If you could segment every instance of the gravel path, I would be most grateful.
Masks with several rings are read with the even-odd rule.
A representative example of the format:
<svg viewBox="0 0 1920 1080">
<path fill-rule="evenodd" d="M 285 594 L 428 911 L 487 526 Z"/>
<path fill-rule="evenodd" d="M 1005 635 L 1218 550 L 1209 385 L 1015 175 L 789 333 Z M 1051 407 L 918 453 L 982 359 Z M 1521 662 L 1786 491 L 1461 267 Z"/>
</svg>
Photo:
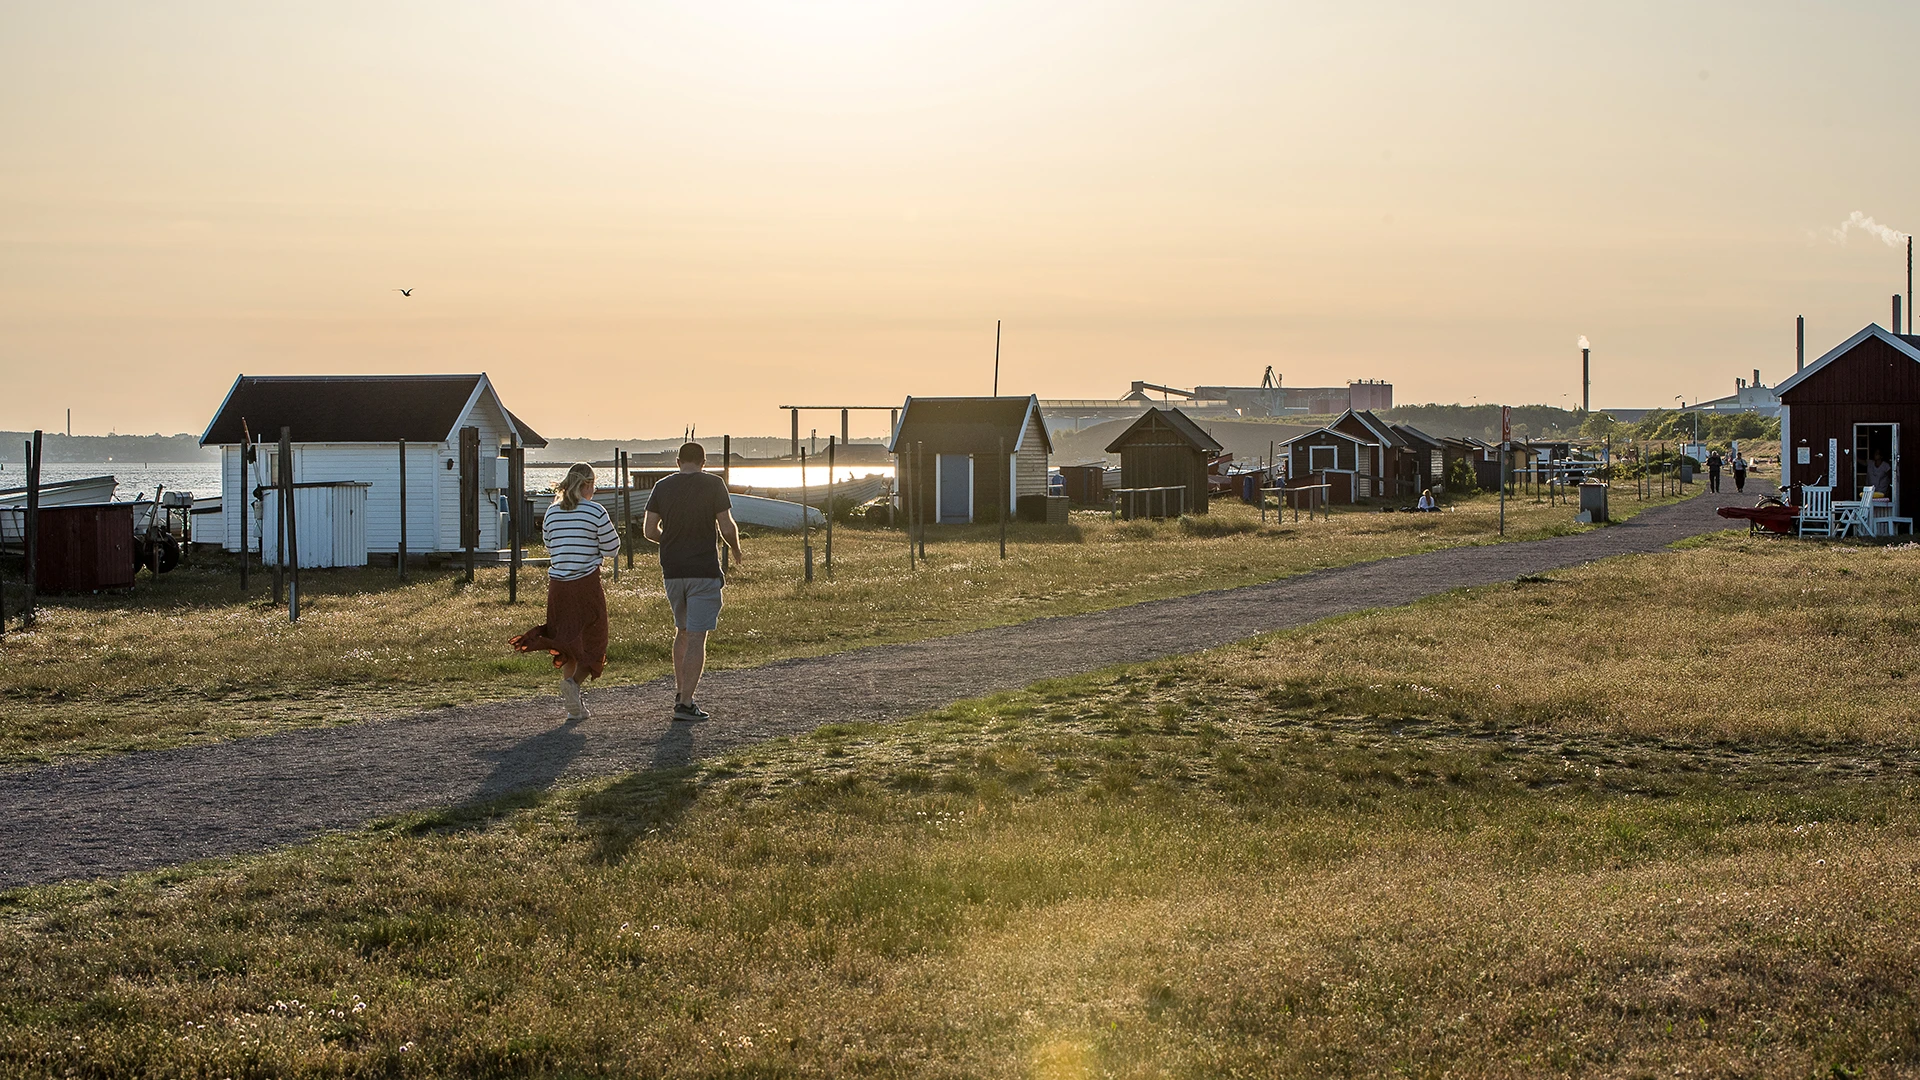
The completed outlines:
<svg viewBox="0 0 1920 1080">
<path fill-rule="evenodd" d="M 1043 679 L 1196 651 L 1350 612 L 1408 602 L 1458 587 L 1490 584 L 1616 555 L 1657 551 L 1673 541 L 1727 526 L 1713 511 L 1737 498 L 1705 494 L 1610 527 L 1570 537 L 1436 551 L 1306 574 L 1274 582 L 902 644 L 713 673 L 703 680 L 701 698 L 717 719 L 703 724 L 667 723 L 671 694 L 667 681 L 588 692 L 594 717 L 576 725 L 556 719 L 556 698 L 434 711 L 405 718 L 0 773 L 0 888 L 100 877 L 284 845 L 400 812 L 468 804 L 569 779 L 680 765 L 730 748 L 841 721 L 894 719 Z"/>
</svg>

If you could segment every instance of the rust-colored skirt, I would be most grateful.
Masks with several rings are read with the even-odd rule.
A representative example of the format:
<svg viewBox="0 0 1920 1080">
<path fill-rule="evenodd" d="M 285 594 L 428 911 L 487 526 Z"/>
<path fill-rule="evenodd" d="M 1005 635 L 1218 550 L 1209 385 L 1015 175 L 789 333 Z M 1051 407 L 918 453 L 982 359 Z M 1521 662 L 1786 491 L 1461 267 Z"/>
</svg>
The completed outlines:
<svg viewBox="0 0 1920 1080">
<path fill-rule="evenodd" d="M 509 642 L 517 652 L 545 650 L 551 654 L 556 668 L 572 662 L 577 665 L 576 679 L 597 678 L 604 671 L 609 635 L 608 615 L 600 571 L 596 570 L 587 576 L 571 580 L 549 580 L 545 623 L 512 638 Z"/>
</svg>

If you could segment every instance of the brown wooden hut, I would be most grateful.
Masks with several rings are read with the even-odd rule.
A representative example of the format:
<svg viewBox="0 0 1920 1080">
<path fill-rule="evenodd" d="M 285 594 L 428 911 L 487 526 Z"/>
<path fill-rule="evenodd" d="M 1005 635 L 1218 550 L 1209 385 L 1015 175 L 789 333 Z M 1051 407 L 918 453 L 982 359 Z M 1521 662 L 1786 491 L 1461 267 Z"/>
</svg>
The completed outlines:
<svg viewBox="0 0 1920 1080">
<path fill-rule="evenodd" d="M 1347 505 L 1357 501 L 1362 469 L 1373 447 L 1350 434 L 1327 427 L 1309 432 L 1284 443 L 1288 487 L 1324 484 L 1331 485 L 1323 501 L 1336 505 Z"/>
<path fill-rule="evenodd" d="M 1189 513 L 1206 514 L 1209 494 L 1208 467 L 1213 458 L 1223 447 L 1178 409 L 1150 408 L 1105 448 L 1108 453 L 1121 456 L 1121 487 L 1126 489 L 1184 487 L 1184 510 Z"/>
<path fill-rule="evenodd" d="M 1356 500 L 1374 497 L 1392 498 L 1408 494 L 1418 494 L 1417 490 L 1409 492 L 1407 459 L 1412 452 L 1405 439 L 1371 411 L 1350 409 L 1328 425 L 1332 429 L 1353 437 L 1362 445 L 1361 461 L 1356 473 Z"/>
<path fill-rule="evenodd" d="M 929 524 L 999 521 L 1003 506 L 1011 519 L 1019 496 L 1047 494 L 1050 444 L 1036 397 L 907 397 L 889 447 L 895 458 L 903 507 L 916 507 L 922 521 Z"/>
<path fill-rule="evenodd" d="M 1876 454 L 1892 466 L 1892 516 L 1911 517 L 1916 503 L 1915 477 L 1901 467 L 1901 443 L 1920 434 L 1920 336 L 1895 334 L 1873 323 L 1779 385 L 1783 484 L 1833 486 L 1833 498 L 1854 500 L 1867 485 L 1867 466 Z"/>
</svg>

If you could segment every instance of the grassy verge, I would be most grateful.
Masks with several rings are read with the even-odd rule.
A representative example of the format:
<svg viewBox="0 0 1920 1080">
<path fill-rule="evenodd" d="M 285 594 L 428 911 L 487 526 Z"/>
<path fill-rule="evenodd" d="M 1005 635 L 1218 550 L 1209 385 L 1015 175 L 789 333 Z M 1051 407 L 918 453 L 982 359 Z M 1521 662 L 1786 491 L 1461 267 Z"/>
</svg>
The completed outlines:
<svg viewBox="0 0 1920 1080">
<path fill-rule="evenodd" d="M 419 574 L 403 588 L 390 571 L 334 571 L 303 574 L 304 615 L 296 628 L 268 602 L 266 576 L 255 574 L 251 595 L 240 597 L 235 574 L 225 568 L 180 569 L 125 596 L 50 600 L 34 631 L 9 633 L 0 651 L 0 764 L 261 734 L 294 726 L 352 722 L 445 705 L 514 698 L 551 690 L 545 658 L 514 656 L 504 641 L 541 619 L 545 580 L 536 572 L 523 581 L 523 604 L 507 606 L 504 570 L 485 570 L 472 588 L 448 573 Z M 771 533 L 749 539 L 750 560 L 730 581 L 727 610 L 709 653 L 712 666 L 725 667 L 900 641 L 1278 578 L 1305 571 L 1439 547 L 1494 542 L 1497 501 L 1482 497 L 1444 514 L 1335 513 L 1331 521 L 1262 523 L 1253 508 L 1220 501 L 1210 515 L 1177 523 L 1109 522 L 1103 514 L 1081 514 L 1066 528 L 1013 527 L 1007 560 L 999 559 L 997 527 L 935 529 L 921 569 L 909 572 L 903 534 L 868 528 L 836 528 L 833 573 L 804 586 L 799 538 Z M 656 568 L 642 555 L 619 582 L 608 581 L 612 636 L 608 682 L 644 681 L 670 672 L 671 624 Z M 1575 532 L 1570 509 L 1520 500 L 1509 502 L 1508 540 Z"/>
<path fill-rule="evenodd" d="M 1870 687 L 1854 715 L 1808 716 L 1766 695 L 1658 724 L 1637 717 L 1643 701 L 1684 702 L 1716 660 L 1671 652 L 1741 613 L 1844 622 L 1912 577 L 1913 551 L 1845 552 L 1718 540 L 1685 553 L 1630 559 L 1334 622 L 1207 654 L 1036 687 L 889 727 L 838 725 L 677 771 L 647 773 L 466 812 L 410 816 L 349 836 L 230 863 L 0 897 L 0 1069 L 58 1074 L 499 1075 L 785 1076 L 1664 1075 L 1897 1076 L 1920 1067 L 1920 757 L 1898 693 Z M 1675 562 L 1701 574 L 1664 629 L 1587 658 L 1589 710 L 1541 691 L 1506 698 L 1507 677 L 1461 666 L 1415 667 L 1371 647 L 1403 639 L 1444 659 L 1535 656 L 1537 609 L 1557 612 L 1555 643 L 1581 642 L 1642 611 L 1640 585 Z M 1870 670 L 1896 670 L 1910 647 L 1868 628 L 1835 635 Z M 1860 670 L 1813 664 L 1807 693 L 1855 696 Z M 1333 654 L 1358 658 L 1321 677 Z"/>
</svg>

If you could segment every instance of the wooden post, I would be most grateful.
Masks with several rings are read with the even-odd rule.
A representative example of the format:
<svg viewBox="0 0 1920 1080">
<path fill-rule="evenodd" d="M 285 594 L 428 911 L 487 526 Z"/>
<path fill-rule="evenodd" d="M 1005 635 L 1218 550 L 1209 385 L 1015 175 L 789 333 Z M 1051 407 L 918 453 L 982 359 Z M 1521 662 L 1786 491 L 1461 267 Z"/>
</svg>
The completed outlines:
<svg viewBox="0 0 1920 1080">
<path fill-rule="evenodd" d="M 287 544 L 287 561 L 289 569 L 287 599 L 290 622 L 298 622 L 300 609 L 297 522 L 297 515 L 293 502 L 294 483 L 291 462 L 291 443 L 290 428 L 282 426 L 280 441 L 281 479 L 281 500 L 284 507 Z"/>
<path fill-rule="evenodd" d="M 43 436 L 41 430 L 35 429 L 31 442 L 25 444 L 28 453 L 27 472 L 27 501 L 23 529 L 23 546 L 26 593 L 22 624 L 29 627 L 35 625 L 37 618 L 38 557 L 40 553 L 38 539 L 38 522 L 40 483 L 42 468 Z"/>
<path fill-rule="evenodd" d="M 849 425 L 849 414 L 850 410 L 846 408 L 841 408 L 841 422 L 840 445 L 846 445 L 848 441 Z"/>
<path fill-rule="evenodd" d="M 920 504 L 920 499 L 916 496 L 916 502 L 919 513 L 919 526 L 918 533 L 919 555 L 923 561 L 926 557 L 925 539 L 927 520 L 927 507 Z M 923 443 L 915 442 L 915 456 L 923 466 L 925 454 Z M 937 520 L 938 509 L 937 504 L 933 507 L 936 520 Z"/>
<path fill-rule="evenodd" d="M 402 439 L 398 443 L 399 467 L 398 503 L 399 517 L 399 530 L 396 557 L 399 581 L 404 583 L 408 580 L 407 559 L 408 549 L 407 514 L 407 467 L 406 440 Z"/>
<path fill-rule="evenodd" d="M 731 462 L 730 435 L 722 435 L 722 476 L 724 486 L 731 492 Z M 721 558 L 723 573 L 730 567 L 730 557 L 731 549 L 723 542 L 721 546 Z"/>
<path fill-rule="evenodd" d="M 800 430 L 799 409 L 796 407 L 791 410 L 791 445 L 790 456 L 797 458 L 800 453 Z"/>
<path fill-rule="evenodd" d="M 830 577 L 833 566 L 834 498 L 834 470 L 836 458 L 836 445 L 834 437 L 830 435 L 828 450 L 828 472 L 826 508 L 824 566 Z M 846 413 L 843 409 L 843 422 Z"/>
<path fill-rule="evenodd" d="M 908 540 L 910 572 L 917 569 L 917 558 L 912 499 L 918 496 L 917 480 L 914 475 L 911 446 L 903 446 L 896 454 L 896 485 L 899 490 L 905 535 Z"/>
<path fill-rule="evenodd" d="M 246 420 L 242 418 L 243 439 L 238 452 L 239 498 L 235 504 L 238 508 L 240 527 L 239 553 L 240 557 L 240 586 L 244 597 L 247 590 L 250 558 L 248 524 L 251 508 L 247 495 L 249 488 L 249 458 L 253 451 L 252 439 L 247 427 Z M 224 547 L 224 535 L 222 541 Z"/>
<path fill-rule="evenodd" d="M 479 536 L 479 428 L 471 426 L 459 428 L 459 468 L 461 543 L 465 553 L 465 582 L 471 584 L 475 579 L 476 553 Z"/>
<path fill-rule="evenodd" d="M 1001 504 L 999 546 L 999 558 L 1004 561 L 1006 557 L 1007 523 L 1010 510 L 1009 504 L 1012 499 L 1012 471 L 1011 460 L 1007 455 L 1004 435 L 999 440 L 1000 461 L 1003 466 L 1003 474 L 999 500 Z"/>
<path fill-rule="evenodd" d="M 799 454 L 801 474 L 802 497 L 800 501 L 803 539 L 804 582 L 812 583 L 814 566 L 810 532 L 810 514 L 807 502 L 808 490 L 806 475 L 807 449 L 802 447 Z"/>
<path fill-rule="evenodd" d="M 623 450 L 620 453 L 620 486 L 623 522 L 621 532 L 622 541 L 625 552 L 626 569 L 632 570 L 635 545 L 631 543 L 632 517 L 632 475 L 630 463 L 630 452 Z"/>
<path fill-rule="evenodd" d="M 524 449 L 516 432 L 508 450 L 510 555 L 509 570 L 509 604 L 517 603 L 517 584 L 522 554 L 522 521 L 524 497 Z"/>
<path fill-rule="evenodd" d="M 272 466 L 268 471 L 267 483 L 262 485 L 261 498 L 269 486 L 275 493 L 275 515 L 276 546 L 272 602 L 274 606 L 280 606 L 284 601 L 284 585 L 286 574 L 286 501 L 281 492 L 281 475 L 288 467 L 283 453 L 270 459 Z"/>
</svg>

